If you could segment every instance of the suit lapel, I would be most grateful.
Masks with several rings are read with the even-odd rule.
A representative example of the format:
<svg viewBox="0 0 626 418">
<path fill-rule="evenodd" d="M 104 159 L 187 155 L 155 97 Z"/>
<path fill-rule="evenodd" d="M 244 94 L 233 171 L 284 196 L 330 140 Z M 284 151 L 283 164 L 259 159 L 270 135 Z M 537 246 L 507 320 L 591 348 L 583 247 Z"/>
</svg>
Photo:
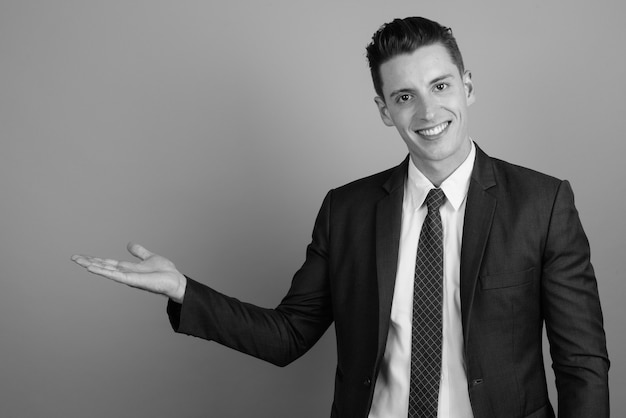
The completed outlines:
<svg viewBox="0 0 626 418">
<path fill-rule="evenodd" d="M 461 295 L 460 293 L 464 341 L 467 342 L 470 323 L 470 315 L 478 279 L 478 275 L 496 207 L 496 198 L 486 191 L 496 185 L 491 159 L 476 145 L 476 157 L 468 191 L 463 231 L 460 266 L 460 281 Z"/>
<path fill-rule="evenodd" d="M 402 206 L 404 190 L 404 184 L 408 168 L 409 156 L 400 165 L 393 170 L 391 175 L 383 187 L 389 193 L 378 202 L 376 216 L 376 258 L 379 300 L 378 343 L 378 360 L 382 357 L 389 327 L 391 308 L 394 290 L 397 266 L 402 214 Z"/>
</svg>

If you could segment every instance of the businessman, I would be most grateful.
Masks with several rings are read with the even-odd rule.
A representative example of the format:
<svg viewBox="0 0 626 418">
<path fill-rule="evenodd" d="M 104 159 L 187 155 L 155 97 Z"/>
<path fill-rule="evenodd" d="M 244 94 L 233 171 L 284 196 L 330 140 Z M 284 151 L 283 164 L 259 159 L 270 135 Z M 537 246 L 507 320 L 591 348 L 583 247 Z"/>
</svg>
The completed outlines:
<svg viewBox="0 0 626 418">
<path fill-rule="evenodd" d="M 427 19 L 415 17 L 395 20 L 379 28 L 366 50 L 376 94 L 375 102 L 385 125 L 396 128 L 408 149 L 408 158 L 394 168 L 331 190 L 322 202 L 303 266 L 295 273 L 290 290 L 276 309 L 266 309 L 238 301 L 181 274 L 170 261 L 134 243 L 128 250 L 141 261 L 135 263 L 74 255 L 73 260 L 91 272 L 125 284 L 167 296 L 170 321 L 175 331 L 214 341 L 281 366 L 290 363 L 311 348 L 331 324 L 335 324 L 338 359 L 331 417 L 476 417 L 554 417 L 554 410 L 549 402 L 542 353 L 542 326 L 546 326 L 558 393 L 559 417 L 609 417 L 608 360 L 600 303 L 587 240 L 578 217 L 570 183 L 487 156 L 468 134 L 468 107 L 474 102 L 474 88 L 451 30 Z"/>
</svg>

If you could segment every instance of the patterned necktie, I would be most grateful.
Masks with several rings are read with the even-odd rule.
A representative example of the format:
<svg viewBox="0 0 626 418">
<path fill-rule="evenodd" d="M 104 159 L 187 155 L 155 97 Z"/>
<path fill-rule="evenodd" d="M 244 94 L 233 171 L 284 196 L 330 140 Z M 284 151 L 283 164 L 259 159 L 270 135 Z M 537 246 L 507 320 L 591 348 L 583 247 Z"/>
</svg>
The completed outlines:
<svg viewBox="0 0 626 418">
<path fill-rule="evenodd" d="M 411 371 L 409 401 L 409 418 L 437 417 L 439 388 L 441 372 L 442 331 L 443 269 L 443 230 L 439 209 L 445 200 L 445 194 L 440 188 L 430 190 L 426 198 L 428 212 L 421 230 L 418 246 L 416 260 L 412 325 Z"/>
</svg>

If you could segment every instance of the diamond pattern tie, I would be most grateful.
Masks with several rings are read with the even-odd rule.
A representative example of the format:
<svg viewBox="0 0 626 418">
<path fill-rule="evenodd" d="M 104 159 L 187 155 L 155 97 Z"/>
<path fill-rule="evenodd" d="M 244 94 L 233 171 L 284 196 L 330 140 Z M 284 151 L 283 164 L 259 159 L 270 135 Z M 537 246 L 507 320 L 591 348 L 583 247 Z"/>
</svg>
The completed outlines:
<svg viewBox="0 0 626 418">
<path fill-rule="evenodd" d="M 439 208 L 444 203 L 446 196 L 440 188 L 430 190 L 426 198 L 428 213 L 423 224 L 419 239 L 416 260 L 412 328 L 411 370 L 408 418 L 414 418 L 437 417 L 439 388 L 441 371 L 442 334 L 443 272 L 443 230 Z"/>
</svg>

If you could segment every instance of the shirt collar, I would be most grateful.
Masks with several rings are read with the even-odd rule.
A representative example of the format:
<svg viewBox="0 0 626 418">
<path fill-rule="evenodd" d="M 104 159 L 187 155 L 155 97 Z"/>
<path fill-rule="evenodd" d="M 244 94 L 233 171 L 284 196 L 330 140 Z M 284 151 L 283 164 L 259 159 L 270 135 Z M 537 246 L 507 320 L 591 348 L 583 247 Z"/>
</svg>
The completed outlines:
<svg viewBox="0 0 626 418">
<path fill-rule="evenodd" d="M 459 209 L 466 197 L 474 164 L 476 152 L 474 143 L 470 139 L 471 145 L 470 152 L 462 164 L 442 183 L 440 187 L 444 192 L 446 196 L 446 200 L 451 204 L 455 211 Z M 405 192 L 414 210 L 416 210 L 422 206 L 429 191 L 435 187 L 417 168 L 409 158 L 408 176 L 405 188 Z"/>
</svg>

